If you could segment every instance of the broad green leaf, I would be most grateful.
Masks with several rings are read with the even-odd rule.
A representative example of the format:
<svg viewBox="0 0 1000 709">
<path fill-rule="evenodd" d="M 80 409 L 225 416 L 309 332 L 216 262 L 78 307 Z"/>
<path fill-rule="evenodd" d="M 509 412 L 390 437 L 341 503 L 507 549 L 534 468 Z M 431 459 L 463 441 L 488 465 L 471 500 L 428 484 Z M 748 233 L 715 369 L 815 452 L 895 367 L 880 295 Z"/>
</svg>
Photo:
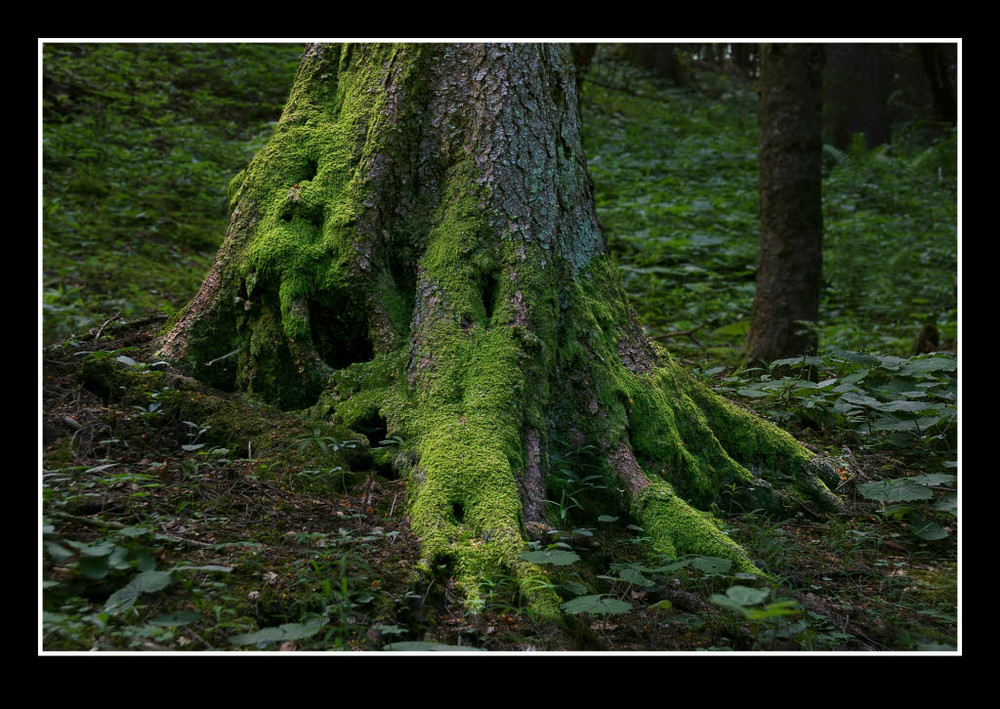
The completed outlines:
<svg viewBox="0 0 1000 709">
<path fill-rule="evenodd" d="M 190 566 L 186 565 L 174 566 L 171 571 L 211 571 L 225 573 L 229 573 L 233 571 L 233 567 L 221 565 L 211 565 Z"/>
<path fill-rule="evenodd" d="M 159 571 L 151 570 L 139 573 L 130 581 L 129 585 L 134 587 L 140 593 L 149 593 L 161 590 L 170 584 L 172 579 L 170 571 Z"/>
<path fill-rule="evenodd" d="M 637 569 L 630 567 L 625 567 L 619 571 L 619 577 L 624 581 L 631 584 L 642 586 L 649 586 L 654 585 L 654 582 L 646 577 Z"/>
<path fill-rule="evenodd" d="M 858 490 L 865 498 L 878 501 L 893 502 L 924 500 L 933 498 L 933 492 L 926 486 L 911 482 L 907 479 L 894 479 L 865 483 L 858 486 Z"/>
<path fill-rule="evenodd" d="M 81 573 L 89 579 L 98 580 L 107 576 L 110 570 L 109 565 L 109 556 L 93 557 L 84 556 L 79 559 L 78 563 L 78 567 Z"/>
<path fill-rule="evenodd" d="M 939 540 L 948 537 L 948 532 L 935 522 L 931 521 L 924 521 L 909 526 L 911 530 L 919 537 L 926 540 Z"/>
<path fill-rule="evenodd" d="M 256 632 L 236 635 L 229 638 L 230 643 L 240 645 L 253 645 L 264 643 L 284 642 L 309 638 L 318 633 L 327 624 L 328 620 L 324 618 L 311 620 L 304 623 L 290 623 L 275 627 L 264 628 Z"/>
<path fill-rule="evenodd" d="M 844 351 L 841 351 L 834 353 L 833 357 L 857 364 L 868 365 L 879 364 L 879 359 L 870 355 L 856 352 Z"/>
<path fill-rule="evenodd" d="M 930 486 L 937 486 L 949 484 L 956 482 L 957 477 L 953 475 L 934 473 L 930 473 L 912 477 L 906 479 L 918 484 Z"/>
<path fill-rule="evenodd" d="M 104 612 L 108 613 L 113 615 L 130 609 L 134 604 L 139 596 L 139 591 L 130 584 L 109 595 L 104 607 Z"/>
<path fill-rule="evenodd" d="M 697 556 L 691 558 L 688 563 L 695 568 L 707 573 L 718 574 L 725 574 L 730 570 L 732 563 L 730 560 L 712 557 Z"/>
<path fill-rule="evenodd" d="M 117 533 L 127 537 L 135 537 L 144 535 L 151 531 L 151 529 L 147 527 L 130 526 L 122 529 Z"/>
<path fill-rule="evenodd" d="M 880 411 L 887 412 L 903 411 L 916 412 L 937 408 L 934 405 L 927 402 L 897 400 L 895 401 L 881 403 L 877 406 L 873 407 Z"/>
<path fill-rule="evenodd" d="M 136 365 L 138 363 L 133 359 L 124 355 L 119 355 L 116 360 L 131 367 Z"/>
<path fill-rule="evenodd" d="M 934 510 L 947 513 L 957 517 L 958 505 L 957 501 L 958 497 L 957 492 L 946 492 L 943 497 L 932 506 Z"/>
<path fill-rule="evenodd" d="M 485 649 L 466 646 L 458 646 L 422 641 L 406 641 L 387 644 L 383 648 L 384 650 L 393 651 L 426 652 L 442 652 L 465 651 L 485 652 Z"/>
<path fill-rule="evenodd" d="M 770 594 L 770 589 L 760 589 L 739 585 L 734 585 L 727 589 L 726 596 L 728 600 L 741 606 L 747 606 L 756 605 L 763 602 Z"/>
<path fill-rule="evenodd" d="M 394 624 L 379 624 L 372 627 L 383 635 L 397 635 L 406 634 L 407 629 Z"/>
<path fill-rule="evenodd" d="M 578 597 L 559 606 L 567 613 L 587 613 L 596 615 L 617 614 L 627 613 L 631 611 L 631 605 L 613 597 L 598 595 L 589 595 Z"/>
<path fill-rule="evenodd" d="M 119 570 L 128 569 L 131 565 L 130 558 L 130 553 L 128 549 L 117 545 L 114 551 L 108 556 L 108 563 L 110 567 Z"/>
<path fill-rule="evenodd" d="M 902 374 L 920 374 L 937 371 L 955 371 L 958 362 L 954 359 L 946 357 L 929 357 L 931 358 L 911 359 L 900 366 L 898 371 Z"/>
<path fill-rule="evenodd" d="M 602 515 L 598 517 L 598 522 L 607 523 L 611 523 L 617 521 L 619 518 L 616 516 Z"/>
<path fill-rule="evenodd" d="M 56 564 L 60 564 L 73 557 L 73 553 L 57 543 L 50 541 L 46 541 L 44 544 L 45 549 Z"/>
<path fill-rule="evenodd" d="M 533 563 L 542 564 L 550 564 L 556 566 L 568 566 L 581 559 L 575 552 L 553 549 L 553 550 L 521 552 L 520 558 Z"/>
<path fill-rule="evenodd" d="M 117 545 L 113 542 L 96 542 L 89 544 L 69 539 L 65 542 L 85 556 L 107 556 L 114 551 Z"/>
<path fill-rule="evenodd" d="M 573 580 L 569 580 L 561 585 L 562 588 L 566 590 L 569 594 L 578 595 L 586 593 L 587 587 L 581 583 Z"/>
<path fill-rule="evenodd" d="M 840 401 L 856 405 L 874 408 L 876 408 L 880 406 L 882 402 L 871 397 L 855 392 L 847 392 L 841 396 Z"/>
</svg>

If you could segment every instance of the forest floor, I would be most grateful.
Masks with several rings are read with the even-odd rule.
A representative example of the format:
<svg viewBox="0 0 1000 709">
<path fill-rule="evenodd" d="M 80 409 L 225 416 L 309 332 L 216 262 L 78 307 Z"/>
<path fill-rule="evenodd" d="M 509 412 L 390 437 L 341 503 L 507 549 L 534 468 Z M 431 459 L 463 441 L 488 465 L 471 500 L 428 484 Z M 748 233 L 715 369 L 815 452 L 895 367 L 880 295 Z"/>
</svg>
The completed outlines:
<svg viewBox="0 0 1000 709">
<path fill-rule="evenodd" d="M 403 481 L 361 470 L 312 470 L 322 449 L 304 444 L 326 440 L 327 452 L 337 443 L 300 418 L 263 408 L 242 432 L 226 428 L 228 395 L 204 389 L 155 362 L 147 348 L 158 321 L 144 326 L 108 327 L 96 341 L 73 340 L 45 351 L 44 569 L 46 598 L 42 644 L 45 650 L 167 651 L 308 650 L 670 651 L 951 651 L 958 647 L 956 534 L 939 541 L 924 541 L 884 514 L 885 506 L 856 495 L 853 482 L 842 491 L 851 501 L 848 514 L 820 519 L 804 511 L 774 520 L 752 515 L 725 517 L 726 528 L 780 584 L 747 597 L 741 581 L 706 560 L 666 572 L 656 565 L 638 528 L 604 524 L 568 537 L 583 559 L 575 576 L 628 604 L 628 611 L 612 615 L 568 614 L 563 630 L 537 618 L 519 601 L 512 578 L 494 578 L 485 590 L 486 606 L 475 613 L 464 607 L 444 568 L 432 582 L 415 574 L 421 547 L 406 525 Z M 853 460 L 855 482 L 896 473 L 894 461 L 873 455 Z M 149 387 L 130 385 L 115 393 L 108 386 L 122 371 L 149 379 Z M 202 422 L 187 419 L 196 410 L 207 416 Z"/>
</svg>

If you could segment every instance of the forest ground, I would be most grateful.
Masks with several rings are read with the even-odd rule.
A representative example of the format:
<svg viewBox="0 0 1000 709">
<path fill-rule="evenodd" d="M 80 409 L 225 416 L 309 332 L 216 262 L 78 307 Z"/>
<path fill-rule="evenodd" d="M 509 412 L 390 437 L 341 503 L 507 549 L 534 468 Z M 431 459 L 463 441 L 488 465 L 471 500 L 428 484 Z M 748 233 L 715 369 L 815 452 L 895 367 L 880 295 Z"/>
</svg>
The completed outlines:
<svg viewBox="0 0 1000 709">
<path fill-rule="evenodd" d="M 90 53 L 62 47 L 48 58 L 53 84 L 46 131 L 40 514 L 40 651 L 412 650 L 565 651 L 763 651 L 952 652 L 959 647 L 959 519 L 957 507 L 957 176 L 954 135 L 926 139 L 927 128 L 906 127 L 891 151 L 829 150 L 824 187 L 827 256 L 820 356 L 791 363 L 798 372 L 817 367 L 822 376 L 771 377 L 770 372 L 736 367 L 752 299 L 756 225 L 755 98 L 746 80 L 696 64 L 694 88 L 676 89 L 604 57 L 629 92 L 585 83 L 585 140 L 602 221 L 632 300 L 651 333 L 712 386 L 789 429 L 806 444 L 842 459 L 848 513 L 820 519 L 801 509 L 773 519 L 751 510 L 716 510 L 727 530 L 775 580 L 769 587 L 748 584 L 715 560 L 695 556 L 676 560 L 651 557 L 642 530 L 624 520 L 580 516 L 597 482 L 577 476 L 571 496 L 551 503 L 566 528 L 550 540 L 555 548 L 572 548 L 584 561 L 550 568 L 550 581 L 570 600 L 562 633 L 533 615 L 508 577 L 484 583 L 485 607 L 465 609 L 442 567 L 432 584 L 414 574 L 420 547 L 406 526 L 404 485 L 388 471 L 371 472 L 365 449 L 394 442 L 352 438 L 260 405 L 235 415 L 236 403 L 170 372 L 147 347 L 151 337 L 198 286 L 224 227 L 224 190 L 216 186 L 258 147 L 266 116 L 248 122 L 243 104 L 279 106 L 288 84 L 243 77 L 229 95 L 221 66 L 249 64 L 202 49 L 167 60 L 150 50 L 131 62 L 157 76 L 170 71 L 174 90 L 133 78 L 124 87 L 107 48 Z M 232 113 L 225 134 L 176 95 L 200 95 L 203 81 Z M 269 76 L 292 78 L 296 51 L 249 48 Z M 911 355 L 911 342 L 925 323 L 933 323 L 939 346 Z M 94 137 L 129 132 L 124 147 Z M 163 122 L 163 105 L 190 119 Z M 586 451 L 578 451 L 575 469 L 586 469 Z"/>
</svg>

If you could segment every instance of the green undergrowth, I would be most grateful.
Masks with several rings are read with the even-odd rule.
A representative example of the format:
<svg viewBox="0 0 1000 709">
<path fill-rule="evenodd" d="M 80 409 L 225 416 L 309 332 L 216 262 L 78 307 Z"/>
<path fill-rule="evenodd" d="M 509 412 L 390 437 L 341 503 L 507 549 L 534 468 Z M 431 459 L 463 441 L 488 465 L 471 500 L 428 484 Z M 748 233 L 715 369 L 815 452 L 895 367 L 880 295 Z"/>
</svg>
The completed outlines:
<svg viewBox="0 0 1000 709">
<path fill-rule="evenodd" d="M 148 312 L 172 312 L 185 304 L 198 287 L 224 234 L 228 217 L 226 184 L 262 145 L 279 114 L 301 55 L 301 45 L 46 43 L 42 48 L 42 196 L 44 337 L 47 343 L 116 317 L 132 318 Z"/>
<path fill-rule="evenodd" d="M 642 97 L 585 82 L 582 106 L 589 168 L 594 179 L 598 213 L 627 290 L 648 331 L 676 354 L 695 361 L 714 360 L 735 365 L 739 361 L 753 300 L 758 221 L 756 88 L 752 82 L 731 78 L 718 87 L 665 88 L 640 74 L 632 79 Z M 824 269 L 820 324 L 820 348 L 859 349 L 903 355 L 924 323 L 934 323 L 945 342 L 957 337 L 957 134 L 947 130 L 931 144 L 912 140 L 914 125 L 897 125 L 893 145 L 868 150 L 860 139 L 847 151 L 824 147 Z"/>
</svg>

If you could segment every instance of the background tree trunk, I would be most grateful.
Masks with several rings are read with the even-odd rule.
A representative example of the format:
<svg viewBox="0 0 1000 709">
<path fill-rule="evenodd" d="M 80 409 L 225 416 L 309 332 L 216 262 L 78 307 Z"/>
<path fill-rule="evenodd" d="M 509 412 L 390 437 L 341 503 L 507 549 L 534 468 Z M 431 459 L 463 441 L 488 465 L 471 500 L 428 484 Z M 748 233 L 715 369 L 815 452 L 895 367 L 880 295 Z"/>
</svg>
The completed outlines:
<svg viewBox="0 0 1000 709">
<path fill-rule="evenodd" d="M 658 76 L 678 86 L 682 86 L 688 83 L 681 63 L 676 54 L 674 43 L 637 43 L 626 45 L 629 57 L 637 66 L 655 71 Z"/>
<path fill-rule="evenodd" d="M 821 195 L 822 123 L 821 85 L 823 60 L 822 46 L 813 44 L 762 45 L 759 112 L 760 130 L 759 170 L 760 174 L 760 229 L 755 296 L 745 355 L 749 362 L 765 362 L 815 351 L 817 344 L 816 333 L 802 322 L 814 323 L 818 317 L 819 289 L 822 270 L 822 218 Z"/>
<path fill-rule="evenodd" d="M 886 45 L 858 43 L 832 43 L 824 46 L 825 60 L 823 75 L 823 140 L 842 150 L 849 148 L 855 134 L 863 132 L 868 149 L 890 143 L 891 137 L 888 103 L 891 86 L 891 78 L 886 59 Z"/>
<path fill-rule="evenodd" d="M 164 340 L 162 354 L 221 387 L 237 388 L 355 430 L 372 430 L 404 440 L 395 463 L 411 484 L 411 524 L 423 541 L 428 561 L 448 559 L 466 593 L 475 597 L 478 581 L 501 564 L 529 579 L 532 567 L 519 559 L 524 534 L 541 534 L 549 519 L 546 496 L 555 463 L 589 450 L 588 466 L 606 475 L 609 508 L 633 514 L 666 553 L 690 552 L 730 558 L 743 570 L 755 570 L 747 555 L 689 502 L 705 509 L 725 491 L 740 487 L 756 506 L 777 499 L 770 482 L 792 474 L 816 499 L 832 499 L 816 475 L 831 472 L 788 435 L 727 403 L 684 373 L 647 340 L 627 301 L 597 222 L 581 140 L 573 61 L 567 45 L 511 45 L 312 45 L 307 49 L 285 111 L 271 141 L 233 185 L 233 208 L 228 235 L 201 290 Z"/>
</svg>

